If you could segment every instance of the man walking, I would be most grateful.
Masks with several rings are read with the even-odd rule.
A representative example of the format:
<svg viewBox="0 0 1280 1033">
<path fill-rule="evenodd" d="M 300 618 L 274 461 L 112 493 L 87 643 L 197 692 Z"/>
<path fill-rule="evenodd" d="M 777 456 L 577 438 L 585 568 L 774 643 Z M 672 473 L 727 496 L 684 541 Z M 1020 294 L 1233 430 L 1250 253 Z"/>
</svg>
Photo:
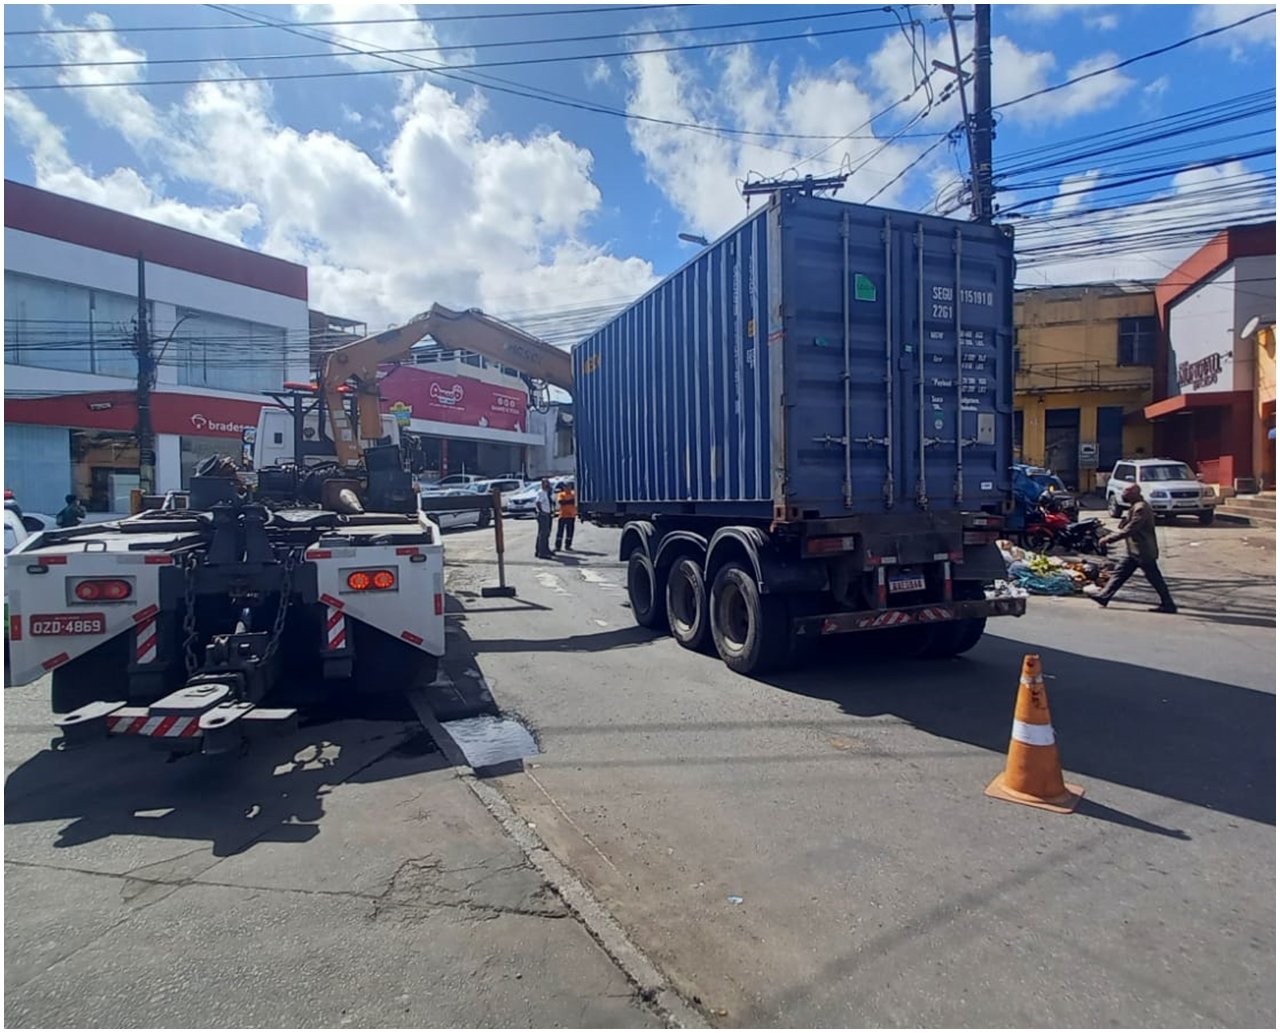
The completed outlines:
<svg viewBox="0 0 1280 1033">
<path fill-rule="evenodd" d="M 1155 532 L 1155 515 L 1150 505 L 1142 497 L 1141 490 L 1136 483 L 1131 483 L 1123 491 L 1122 500 L 1130 505 L 1129 514 L 1122 520 L 1119 531 L 1100 540 L 1104 544 L 1125 540 L 1128 553 L 1118 566 L 1105 589 L 1091 598 L 1104 608 L 1136 570 L 1140 568 L 1159 597 L 1162 604 L 1151 612 L 1176 613 L 1177 609 L 1157 562 L 1159 553 Z"/>
<path fill-rule="evenodd" d="M 545 559 L 552 558 L 549 542 L 552 522 L 552 503 L 551 486 L 548 479 L 542 478 L 540 484 L 540 489 L 535 498 L 535 513 L 538 528 L 535 552 L 536 558 Z"/>
<path fill-rule="evenodd" d="M 558 485 L 557 500 L 559 521 L 557 526 L 555 551 L 559 551 L 562 547 L 567 551 L 572 551 L 572 545 L 577 514 L 576 501 L 576 495 L 572 484 L 568 482 L 563 482 Z"/>
</svg>

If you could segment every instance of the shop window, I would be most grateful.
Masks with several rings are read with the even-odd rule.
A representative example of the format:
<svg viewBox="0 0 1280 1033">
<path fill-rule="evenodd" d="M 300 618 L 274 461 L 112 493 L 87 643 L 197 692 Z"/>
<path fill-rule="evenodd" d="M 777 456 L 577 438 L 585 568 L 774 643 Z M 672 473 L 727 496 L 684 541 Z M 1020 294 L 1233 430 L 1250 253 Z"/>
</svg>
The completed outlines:
<svg viewBox="0 0 1280 1033">
<path fill-rule="evenodd" d="M 130 509 L 130 492 L 139 486 L 138 451 L 136 439 L 132 433 L 89 430 L 74 430 L 71 435 L 72 491 L 86 503 L 86 509 L 91 512 L 129 513 Z"/>
<path fill-rule="evenodd" d="M 1122 367 L 1127 366 L 1153 366 L 1155 359 L 1157 324 L 1155 317 L 1135 317 L 1118 320 L 1118 348 L 1117 365 Z"/>
<path fill-rule="evenodd" d="M 181 385 L 251 393 L 278 390 L 289 377 L 289 348 L 285 329 L 231 318 L 181 309 L 178 314 L 181 321 L 169 350 L 178 369 L 178 381 Z"/>
<path fill-rule="evenodd" d="M 131 346 L 138 306 L 134 297 L 6 271 L 4 278 L 5 338 L 5 362 L 65 371 L 131 377 L 137 373 Z"/>
</svg>

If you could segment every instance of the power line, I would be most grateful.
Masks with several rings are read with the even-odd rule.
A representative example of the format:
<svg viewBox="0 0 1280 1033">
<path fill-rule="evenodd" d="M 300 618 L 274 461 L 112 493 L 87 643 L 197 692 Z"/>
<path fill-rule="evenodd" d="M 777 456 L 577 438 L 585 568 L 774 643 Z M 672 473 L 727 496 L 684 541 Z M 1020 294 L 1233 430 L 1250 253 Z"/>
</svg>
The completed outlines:
<svg viewBox="0 0 1280 1033">
<path fill-rule="evenodd" d="M 1261 11 L 1224 26 L 1205 31 L 1153 50 L 1136 55 L 1104 68 L 1097 69 L 1074 77 L 1063 82 L 1043 88 L 994 106 L 992 110 L 1001 110 L 1034 98 L 1069 87 L 1083 81 L 1123 68 L 1140 61 L 1164 54 L 1199 41 L 1242 26 L 1267 15 L 1275 16 L 1275 8 Z"/>
<path fill-rule="evenodd" d="M 896 175 L 873 193 L 864 203 L 869 205 L 890 187 L 901 180 L 909 171 L 918 165 L 931 153 L 945 142 L 952 139 L 963 128 L 963 124 L 958 124 L 940 135 L 938 139 L 906 166 Z"/>
<path fill-rule="evenodd" d="M 426 54 L 511 47 L 527 47 L 696 33 L 797 22 L 807 22 L 885 12 L 885 8 L 861 8 L 812 15 L 738 21 L 699 26 L 520 40 L 475 42 L 432 46 L 374 49 L 361 52 L 371 57 Z M 331 51 L 301 54 L 274 54 L 227 57 L 147 58 L 132 60 L 50 62 L 6 64 L 6 70 L 57 69 L 206 64 L 216 61 L 236 63 L 301 60 L 319 58 L 341 58 L 343 54 Z M 280 23 L 275 26 L 282 28 L 306 23 Z M 208 5 L 217 10 L 232 12 L 217 5 Z"/>
<path fill-rule="evenodd" d="M 451 70 L 463 71 L 499 67 L 519 67 L 691 51 L 718 49 L 725 47 L 849 35 L 897 27 L 891 24 L 878 24 L 852 28 L 788 34 L 641 49 L 486 62 L 446 66 Z M 157 80 L 72 83 L 5 84 L 4 91 L 29 91 L 63 89 L 73 90 L 129 87 L 133 88 L 209 84 L 221 84 L 343 78 L 401 74 L 436 70 L 412 66 L 407 68 L 377 69 L 357 69 L 342 71 L 285 73 L 250 76 L 222 76 Z"/>
<path fill-rule="evenodd" d="M 689 4 L 656 4 L 622 6 L 586 7 L 536 11 L 394 18 L 293 22 L 289 24 L 307 27 L 314 26 L 404 24 L 408 23 L 465 21 L 504 18 L 527 18 L 604 13 L 615 13 L 685 8 Z M 234 23 L 223 25 L 203 25 L 141 26 L 125 28 L 107 27 L 46 28 L 27 30 L 5 30 L 4 36 L 95 34 L 114 32 L 140 33 L 149 32 L 220 31 L 249 28 L 244 24 Z"/>
</svg>

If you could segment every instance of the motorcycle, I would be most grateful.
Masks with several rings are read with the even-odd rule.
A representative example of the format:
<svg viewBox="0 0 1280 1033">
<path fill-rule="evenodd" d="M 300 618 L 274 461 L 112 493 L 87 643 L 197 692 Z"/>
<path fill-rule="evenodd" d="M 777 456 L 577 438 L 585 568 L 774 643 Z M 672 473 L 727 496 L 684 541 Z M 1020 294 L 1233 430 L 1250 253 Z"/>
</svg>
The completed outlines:
<svg viewBox="0 0 1280 1033">
<path fill-rule="evenodd" d="M 1025 545 L 1034 552 L 1046 554 L 1056 547 L 1068 552 L 1106 556 L 1108 549 L 1101 541 L 1106 532 L 1099 518 L 1090 518 L 1073 522 L 1063 513 L 1042 508 L 1035 513 L 1029 521 L 1024 532 Z"/>
</svg>

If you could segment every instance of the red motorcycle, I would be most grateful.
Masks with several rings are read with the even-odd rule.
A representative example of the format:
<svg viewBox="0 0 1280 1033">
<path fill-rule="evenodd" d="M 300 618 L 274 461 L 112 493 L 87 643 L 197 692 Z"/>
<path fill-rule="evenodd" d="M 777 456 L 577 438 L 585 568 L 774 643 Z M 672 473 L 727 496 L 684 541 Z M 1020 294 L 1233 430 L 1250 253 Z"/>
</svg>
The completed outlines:
<svg viewBox="0 0 1280 1033">
<path fill-rule="evenodd" d="M 1022 534 L 1027 548 L 1037 553 L 1048 554 L 1055 546 L 1072 553 L 1094 553 L 1100 556 L 1107 555 L 1107 546 L 1100 540 L 1107 534 L 1100 519 L 1092 518 L 1073 522 L 1064 513 L 1048 507 L 1039 507 L 1032 516 Z"/>
</svg>

